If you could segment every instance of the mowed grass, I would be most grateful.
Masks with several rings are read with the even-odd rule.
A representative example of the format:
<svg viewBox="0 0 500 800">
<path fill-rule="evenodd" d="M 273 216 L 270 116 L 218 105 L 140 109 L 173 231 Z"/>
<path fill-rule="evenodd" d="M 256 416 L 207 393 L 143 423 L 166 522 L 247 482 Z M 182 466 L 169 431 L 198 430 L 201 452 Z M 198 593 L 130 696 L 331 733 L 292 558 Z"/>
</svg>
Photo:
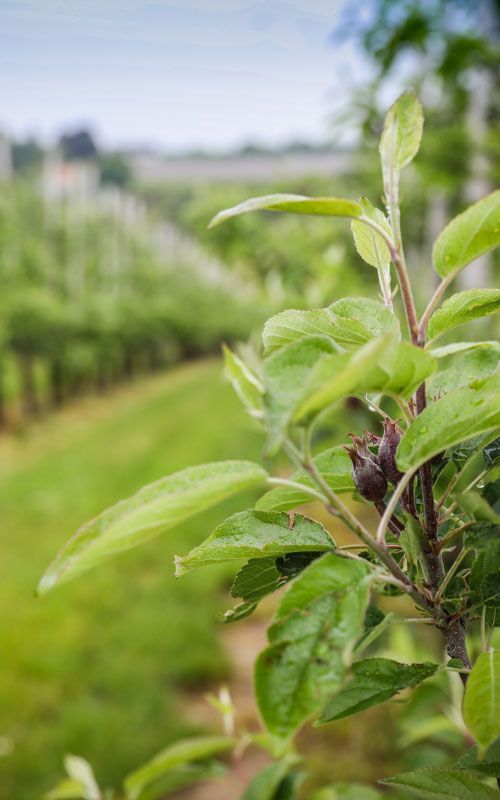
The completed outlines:
<svg viewBox="0 0 500 800">
<path fill-rule="evenodd" d="M 103 785 L 118 785 L 123 775 L 173 739 L 192 730 L 183 719 L 179 688 L 200 687 L 224 679 L 228 666 L 217 642 L 217 611 L 224 607 L 223 585 L 227 574 L 217 569 L 195 572 L 175 582 L 173 575 L 173 554 L 183 553 L 204 538 L 226 514 L 252 504 L 253 496 L 235 498 L 113 561 L 40 600 L 33 597 L 37 580 L 56 551 L 81 523 L 144 484 L 191 464 L 230 458 L 258 458 L 262 440 L 223 379 L 219 362 L 205 362 L 184 367 L 105 397 L 91 399 L 41 423 L 22 439 L 0 441 L 1 576 L 0 580 L 0 796 L 25 800 L 41 797 L 61 773 L 62 757 L 70 751 L 90 759 Z"/>
</svg>

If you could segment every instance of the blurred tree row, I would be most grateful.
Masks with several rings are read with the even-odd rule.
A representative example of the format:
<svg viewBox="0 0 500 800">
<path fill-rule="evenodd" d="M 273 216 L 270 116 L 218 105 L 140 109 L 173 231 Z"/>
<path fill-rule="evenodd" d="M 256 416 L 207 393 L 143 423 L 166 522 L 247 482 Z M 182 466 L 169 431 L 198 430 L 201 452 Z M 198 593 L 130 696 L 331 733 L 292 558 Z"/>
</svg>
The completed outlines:
<svg viewBox="0 0 500 800">
<path fill-rule="evenodd" d="M 203 262 L 195 271 L 178 246 L 173 257 L 176 263 L 164 264 L 144 234 L 118 219 L 100 214 L 73 215 L 64 203 L 47 204 L 24 183 L 16 182 L 4 187 L 0 195 L 0 397 L 0 423 L 5 425 L 12 416 L 28 418 L 51 406 L 57 406 L 73 395 L 96 389 L 103 391 L 118 381 L 189 358 L 217 351 L 221 342 L 247 336 L 259 312 L 243 294 L 238 298 L 222 282 L 205 278 Z"/>
<path fill-rule="evenodd" d="M 188 234 L 197 236 L 207 249 L 233 269 L 260 283 L 266 296 L 278 307 L 293 306 L 298 307 L 326 305 L 337 297 L 356 292 L 366 285 L 367 277 L 365 268 L 353 249 L 349 226 L 329 219 L 303 217 L 298 220 L 292 216 L 268 214 L 239 216 L 214 229 L 207 230 L 207 224 L 217 212 L 248 197 L 277 192 L 290 192 L 308 195 L 336 194 L 334 177 L 311 176 L 300 180 L 293 179 L 263 184 L 222 183 L 217 186 L 203 184 L 193 187 L 170 185 L 152 185 L 140 187 L 141 192 L 152 211 L 160 218 L 171 218 Z M 361 193 L 361 176 L 350 175 L 341 179 L 348 184 L 354 198 Z M 378 285 L 374 270 L 367 291 L 376 295 Z"/>
</svg>

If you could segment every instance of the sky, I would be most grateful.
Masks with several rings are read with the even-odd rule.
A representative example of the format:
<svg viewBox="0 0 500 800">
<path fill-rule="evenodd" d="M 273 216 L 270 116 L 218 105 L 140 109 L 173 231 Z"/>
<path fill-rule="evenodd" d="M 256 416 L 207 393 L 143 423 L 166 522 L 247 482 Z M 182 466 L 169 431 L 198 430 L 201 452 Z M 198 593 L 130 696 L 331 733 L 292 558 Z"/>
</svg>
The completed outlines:
<svg viewBox="0 0 500 800">
<path fill-rule="evenodd" d="M 0 128 L 17 137 L 33 134 L 49 142 L 63 130 L 85 125 L 91 128 L 104 147 L 149 146 L 172 152 L 197 148 L 223 150 L 251 142 L 274 145 L 295 139 L 321 141 L 327 137 L 329 117 L 341 106 L 353 81 L 361 81 L 366 65 L 352 42 L 333 45 L 329 40 L 347 0 L 115 0 L 0 0 Z"/>
</svg>

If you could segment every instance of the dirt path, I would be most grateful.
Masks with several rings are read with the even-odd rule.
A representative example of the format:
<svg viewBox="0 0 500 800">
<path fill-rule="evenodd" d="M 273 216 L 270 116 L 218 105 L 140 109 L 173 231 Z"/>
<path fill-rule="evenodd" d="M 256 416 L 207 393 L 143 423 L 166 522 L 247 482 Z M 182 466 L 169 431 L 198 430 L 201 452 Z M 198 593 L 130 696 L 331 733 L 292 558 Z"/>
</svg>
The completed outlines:
<svg viewBox="0 0 500 800">
<path fill-rule="evenodd" d="M 222 643 L 228 654 L 232 666 L 231 677 L 227 684 L 236 712 L 236 724 L 239 731 L 244 730 L 257 731 L 260 726 L 253 690 L 253 667 L 257 654 L 266 646 L 266 622 L 263 618 L 253 617 L 238 625 L 229 625 L 223 630 Z M 239 761 L 230 767 L 224 779 L 198 785 L 179 793 L 179 799 L 186 800 L 239 800 L 248 781 L 270 760 L 262 750 L 250 746 Z M 202 695 L 188 695 L 183 706 L 183 712 L 186 717 L 196 723 L 205 725 L 213 730 L 220 729 L 220 716 L 210 705 Z"/>
</svg>

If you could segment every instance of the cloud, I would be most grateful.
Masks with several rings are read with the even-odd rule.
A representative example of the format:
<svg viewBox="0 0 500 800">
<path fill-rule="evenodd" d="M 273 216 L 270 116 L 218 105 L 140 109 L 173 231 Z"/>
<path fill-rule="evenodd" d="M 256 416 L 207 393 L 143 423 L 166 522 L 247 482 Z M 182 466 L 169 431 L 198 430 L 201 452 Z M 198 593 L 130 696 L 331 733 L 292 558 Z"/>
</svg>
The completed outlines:
<svg viewBox="0 0 500 800">
<path fill-rule="evenodd" d="M 341 0 L 282 0 L 278 2 L 269 2 L 241 0 L 101 0 L 51 0 L 50 4 L 34 0 L 4 0 L 0 6 L 0 40 L 42 40 L 55 42 L 75 37 L 117 42 L 140 40 L 149 42 L 208 44 L 214 47 L 251 46 L 263 41 L 284 47 L 298 47 L 303 41 L 303 29 L 315 22 L 325 30 L 325 39 L 342 5 Z"/>
<path fill-rule="evenodd" d="M 347 68 L 342 53 L 328 46 L 328 37 L 344 0 L 185 0 L 17 0 L 0 0 L 0 117 L 14 131 L 40 130 L 46 137 L 78 120 L 89 120 L 108 142 L 150 141 L 175 147 L 230 145 L 247 140 L 280 141 L 295 137 L 318 138 L 325 134 L 326 94 L 334 84 L 337 94 L 344 94 L 349 86 L 344 75 L 356 73 L 357 63 L 349 55 Z"/>
</svg>

